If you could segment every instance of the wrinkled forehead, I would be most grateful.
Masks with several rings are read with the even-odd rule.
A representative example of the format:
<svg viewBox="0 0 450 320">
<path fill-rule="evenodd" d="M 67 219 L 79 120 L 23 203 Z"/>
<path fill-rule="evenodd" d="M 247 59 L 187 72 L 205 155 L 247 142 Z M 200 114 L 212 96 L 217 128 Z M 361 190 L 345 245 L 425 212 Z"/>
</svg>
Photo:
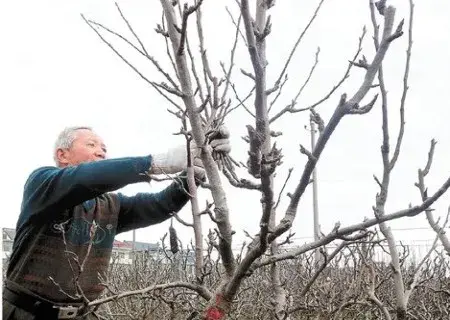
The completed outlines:
<svg viewBox="0 0 450 320">
<path fill-rule="evenodd" d="M 80 129 L 75 132 L 74 141 L 74 142 L 78 141 L 83 142 L 89 141 L 93 141 L 99 144 L 104 145 L 104 141 L 103 140 L 98 134 L 91 130 L 87 129 Z"/>
</svg>

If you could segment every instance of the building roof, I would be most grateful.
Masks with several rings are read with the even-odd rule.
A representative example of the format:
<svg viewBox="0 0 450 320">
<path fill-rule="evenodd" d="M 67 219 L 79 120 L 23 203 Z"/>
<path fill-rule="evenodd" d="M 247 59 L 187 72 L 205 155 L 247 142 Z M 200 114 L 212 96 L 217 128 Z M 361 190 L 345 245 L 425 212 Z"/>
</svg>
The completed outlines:
<svg viewBox="0 0 450 320">
<path fill-rule="evenodd" d="M 146 251 L 144 250 L 151 251 L 155 251 L 159 249 L 159 244 L 157 243 L 148 243 L 135 241 L 135 249 L 138 251 Z M 132 247 L 133 243 L 133 241 L 129 241 L 125 240 L 124 242 L 128 244 Z"/>
<path fill-rule="evenodd" d="M 114 240 L 113 244 L 113 248 L 119 248 L 132 249 L 132 245 L 122 241 L 116 240 Z"/>
</svg>

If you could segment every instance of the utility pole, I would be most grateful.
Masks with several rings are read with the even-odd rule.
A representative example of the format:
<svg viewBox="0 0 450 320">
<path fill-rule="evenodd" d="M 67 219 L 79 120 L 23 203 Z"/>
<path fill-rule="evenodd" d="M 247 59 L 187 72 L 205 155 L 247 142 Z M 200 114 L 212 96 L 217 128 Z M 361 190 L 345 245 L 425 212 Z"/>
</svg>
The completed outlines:
<svg viewBox="0 0 450 320">
<path fill-rule="evenodd" d="M 320 230 L 319 218 L 318 197 L 318 192 L 317 187 L 318 189 L 317 172 L 317 162 L 312 174 L 313 182 L 312 181 L 313 187 L 313 217 L 314 237 L 314 241 L 319 240 Z M 311 116 L 310 122 L 311 144 L 311 152 L 313 152 L 315 147 L 316 142 L 315 138 L 316 126 Z M 321 255 L 318 248 L 315 251 L 315 262 L 318 263 L 321 259 Z"/>
</svg>

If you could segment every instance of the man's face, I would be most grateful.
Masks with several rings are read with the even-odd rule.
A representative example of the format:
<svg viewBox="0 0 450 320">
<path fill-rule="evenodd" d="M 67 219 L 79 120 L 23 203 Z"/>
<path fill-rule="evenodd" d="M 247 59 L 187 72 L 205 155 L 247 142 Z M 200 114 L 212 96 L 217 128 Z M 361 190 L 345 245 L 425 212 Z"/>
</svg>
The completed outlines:
<svg viewBox="0 0 450 320">
<path fill-rule="evenodd" d="M 57 149 L 57 156 L 59 163 L 61 167 L 71 166 L 75 166 L 82 163 L 96 161 L 105 159 L 107 151 L 105 145 L 103 141 L 100 137 L 90 130 L 86 129 L 81 129 L 76 131 L 74 140 L 71 147 L 68 149 Z"/>
</svg>

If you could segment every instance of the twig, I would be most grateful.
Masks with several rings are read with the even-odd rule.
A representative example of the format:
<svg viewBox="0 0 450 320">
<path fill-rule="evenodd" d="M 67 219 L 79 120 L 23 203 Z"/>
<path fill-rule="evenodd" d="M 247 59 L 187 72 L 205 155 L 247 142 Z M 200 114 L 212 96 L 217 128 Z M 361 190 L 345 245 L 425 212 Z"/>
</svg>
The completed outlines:
<svg viewBox="0 0 450 320">
<path fill-rule="evenodd" d="M 122 18 L 125 22 L 130 30 L 137 40 L 141 46 L 141 50 L 136 46 L 129 40 L 122 35 L 105 26 L 102 24 L 92 20 L 88 20 L 90 23 L 99 27 L 111 34 L 119 38 L 125 42 L 142 55 L 152 62 L 152 63 L 157 69 L 172 85 L 176 89 L 178 90 L 178 87 L 176 83 L 168 73 L 163 70 L 163 69 L 155 58 L 149 55 L 140 39 L 139 38 L 132 28 L 131 25 L 125 17 L 117 3 L 116 4 L 117 8 Z"/>
<path fill-rule="evenodd" d="M 252 95 L 255 90 L 256 87 L 253 87 L 252 89 L 246 97 L 242 100 L 239 97 L 234 84 L 232 83 L 230 83 L 231 88 L 232 88 L 239 103 L 236 107 L 232 108 L 231 111 L 241 106 L 254 118 L 256 118 L 255 114 L 245 105 L 245 101 L 249 99 Z"/>
<path fill-rule="evenodd" d="M 198 0 L 198 2 L 196 1 L 195 5 L 189 7 L 187 3 L 185 3 L 182 18 L 182 25 L 180 39 L 179 47 L 177 53 L 179 55 L 183 55 L 184 53 L 184 48 L 187 32 L 187 25 L 188 17 L 200 7 L 203 1 L 204 0 Z"/>
<path fill-rule="evenodd" d="M 164 39 L 166 47 L 166 53 L 169 58 L 170 61 L 173 69 L 179 81 L 180 79 L 180 77 L 174 61 L 173 56 L 170 50 L 169 40 L 169 36 L 167 31 L 165 29 L 165 25 L 164 12 L 162 12 L 161 23 L 162 23 L 162 27 L 165 33 L 164 35 Z"/>
<path fill-rule="evenodd" d="M 189 57 L 190 58 L 191 66 L 192 73 L 196 82 L 197 88 L 202 104 L 205 104 L 205 112 L 206 116 L 208 116 L 208 109 L 206 108 L 206 104 L 209 102 L 210 96 L 208 93 L 205 100 L 203 90 L 203 88 L 199 77 L 197 71 L 195 64 L 195 59 L 192 51 L 190 45 L 189 39 L 187 37 L 186 42 L 186 46 Z M 208 101 L 206 101 L 207 98 Z"/>
<path fill-rule="evenodd" d="M 217 224 L 218 222 L 218 221 L 214 216 L 211 210 L 207 209 L 208 210 L 204 210 L 201 214 L 208 214 L 209 218 L 210 216 L 211 221 L 212 221 Z"/>
<path fill-rule="evenodd" d="M 193 227 L 195 226 L 191 223 L 189 223 L 180 218 L 178 214 L 175 212 L 173 212 L 172 215 L 178 222 L 185 226 L 189 227 Z"/>
<path fill-rule="evenodd" d="M 400 127 L 396 145 L 392 158 L 390 162 L 390 170 L 392 170 L 398 158 L 400 152 L 400 148 L 402 141 L 404 133 L 405 122 L 404 117 L 405 119 L 405 105 L 407 93 L 409 88 L 408 84 L 408 80 L 410 67 L 411 54 L 413 41 L 412 31 L 413 26 L 414 6 L 413 1 L 409 0 L 410 4 L 409 26 L 408 33 L 408 47 L 406 53 L 406 62 L 403 80 L 403 90 L 401 99 L 400 110 Z"/>
<path fill-rule="evenodd" d="M 316 8 L 314 13 L 313 15 L 306 26 L 301 33 L 293 47 L 285 64 L 278 78 L 275 82 L 274 86 L 278 86 L 279 85 L 281 81 L 295 52 L 297 48 L 304 36 L 315 19 L 324 1 L 325 0 L 321 0 Z"/>
<path fill-rule="evenodd" d="M 319 267 L 311 278 L 302 290 L 300 294 L 300 296 L 304 297 L 310 289 L 319 276 L 326 267 L 342 249 L 346 247 L 351 242 L 343 241 L 342 241 L 333 252 L 329 255 L 326 254 L 326 252 L 322 252 L 322 253 L 324 257 L 324 261 L 320 267 Z"/>
<path fill-rule="evenodd" d="M 236 28 L 236 29 L 239 33 L 246 46 L 247 46 L 247 42 L 244 35 L 240 29 L 240 26 L 238 26 L 238 22 L 237 24 L 233 16 L 227 6 L 226 5 L 226 10 L 232 21 L 232 22 Z M 239 18 L 241 18 L 241 14 L 240 13 Z"/>
<path fill-rule="evenodd" d="M 424 264 L 431 255 L 434 250 L 436 249 L 439 238 L 439 235 L 437 234 L 433 243 L 430 249 L 427 253 L 422 259 L 419 263 L 414 271 L 413 276 L 413 278 L 405 292 L 405 298 L 407 304 L 413 291 L 416 287 L 418 283 L 420 276 L 419 272 Z"/>
<path fill-rule="evenodd" d="M 63 289 L 62 288 L 60 284 L 55 281 L 53 277 L 49 276 L 48 279 L 57 287 L 60 292 L 69 298 L 73 300 L 78 300 L 78 298 L 79 297 L 73 296 L 68 293 Z"/>
<path fill-rule="evenodd" d="M 222 93 L 222 95 L 220 101 L 223 103 L 227 94 L 230 82 L 232 72 L 234 65 L 234 59 L 238 40 L 238 36 L 240 29 L 240 25 L 242 16 L 240 13 L 236 27 L 236 30 L 233 44 L 230 55 L 230 65 L 227 73 L 226 74 L 226 82 L 225 87 Z"/>
<path fill-rule="evenodd" d="M 286 74 L 283 81 L 282 81 L 276 96 L 274 98 L 270 103 L 268 110 L 268 112 L 269 114 L 273 106 L 280 96 L 281 96 L 282 90 L 288 79 L 288 75 Z"/>
<path fill-rule="evenodd" d="M 422 172 L 424 177 L 428 174 L 432 164 L 435 148 L 437 141 L 433 139 L 432 138 L 430 149 L 428 155 L 428 159 L 425 167 Z"/>
<path fill-rule="evenodd" d="M 261 185 L 250 181 L 246 179 L 235 179 L 231 174 L 226 168 L 223 168 L 222 172 L 223 172 L 225 176 L 228 180 L 231 185 L 235 187 L 240 188 L 251 190 L 261 190 Z"/>
<path fill-rule="evenodd" d="M 418 188 L 420 192 L 422 201 L 424 201 L 428 198 L 427 191 L 425 184 L 425 178 L 428 174 L 432 164 L 435 148 L 437 142 L 433 139 L 431 142 L 430 148 L 426 165 L 423 170 L 419 169 L 418 172 L 418 182 L 415 184 Z M 439 238 L 444 248 L 450 256 L 450 242 L 442 227 L 436 222 L 431 209 L 426 209 L 426 217 L 428 222 L 430 226 Z M 447 216 L 447 220 L 450 214 L 450 207 Z"/>
<path fill-rule="evenodd" d="M 291 240 L 295 234 L 296 233 L 292 233 L 290 229 L 288 236 L 287 234 L 286 239 L 276 245 L 278 245 L 280 247 L 286 244 L 292 244 L 292 240 Z"/>
<path fill-rule="evenodd" d="M 354 62 L 359 55 L 362 49 L 362 43 L 366 33 L 366 29 L 364 26 L 363 31 L 361 37 L 360 35 L 357 51 L 354 56 L 352 60 L 349 62 L 348 66 L 344 75 L 336 85 L 322 98 L 308 107 L 300 108 L 294 108 L 296 102 L 294 101 L 288 105 L 274 116 L 270 120 L 271 123 L 279 118 L 287 112 L 292 113 L 296 113 L 305 111 L 310 110 L 315 108 L 330 98 L 333 94 L 348 78 Z"/>
<path fill-rule="evenodd" d="M 289 168 L 288 173 L 288 175 L 282 187 L 278 196 L 278 199 L 274 207 L 275 210 L 278 206 L 280 202 L 281 198 L 281 196 L 291 176 L 293 169 L 294 168 Z"/>
<path fill-rule="evenodd" d="M 236 109 L 241 106 L 254 118 L 255 118 L 255 116 L 253 112 L 249 110 L 249 109 L 245 104 L 245 103 L 252 95 L 255 90 L 255 86 L 252 88 L 245 98 L 241 100 L 239 97 L 234 85 L 235 84 L 230 83 L 231 86 L 234 92 L 236 97 L 239 102 L 236 106 L 230 109 L 224 116 L 228 115 L 229 114 Z"/>
<path fill-rule="evenodd" d="M 83 19 L 89 26 L 99 37 L 114 53 L 118 56 L 134 71 L 145 81 L 148 83 L 159 92 L 162 92 L 158 89 L 160 88 L 164 88 L 165 90 L 170 92 L 170 88 L 166 87 L 162 84 L 158 84 L 155 82 L 150 80 L 146 77 L 133 65 L 115 49 L 113 45 L 109 42 L 101 35 L 97 29 L 93 27 L 91 22 L 85 18 L 85 17 L 82 13 L 81 16 Z M 177 106 L 177 104 L 172 101 L 173 100 L 168 99 L 171 103 Z M 170 93 L 175 93 L 179 94 L 179 92 L 175 91 Z M 163 95 L 163 96 L 167 98 L 167 96 Z"/>
<path fill-rule="evenodd" d="M 305 155 L 307 156 L 310 161 L 317 161 L 317 158 L 309 151 L 302 145 L 300 143 L 300 152 Z"/>
<path fill-rule="evenodd" d="M 153 81 L 151 83 L 152 85 L 164 90 L 168 92 L 181 98 L 183 98 L 184 94 L 180 91 L 174 88 L 169 87 L 166 83 L 162 82 L 163 83 L 157 83 Z"/>
<path fill-rule="evenodd" d="M 255 74 L 254 76 L 253 74 L 249 72 L 244 70 L 245 69 L 242 69 L 240 70 L 242 74 L 254 81 L 256 80 L 255 78 Z"/>
<path fill-rule="evenodd" d="M 204 38 L 202 20 L 202 11 L 200 6 L 196 12 L 196 21 L 197 31 L 199 42 L 199 49 L 202 61 L 204 80 L 208 93 L 208 95 L 215 98 L 217 96 L 217 92 L 211 93 L 211 87 L 209 84 L 208 80 L 212 82 L 215 90 L 217 85 L 217 80 L 212 75 L 207 54 L 204 43 Z M 216 99 L 211 99 L 210 105 L 212 109 L 216 100 Z"/>
<path fill-rule="evenodd" d="M 320 47 L 318 47 L 315 56 L 315 61 L 311 69 L 307 78 L 303 84 L 290 104 L 273 117 L 270 120 L 271 124 L 273 122 L 286 112 L 293 108 L 296 104 L 299 97 L 309 82 L 319 61 Z M 270 112 L 270 107 L 269 110 Z"/>
<path fill-rule="evenodd" d="M 184 288 L 189 289 L 195 292 L 204 299 L 208 301 L 212 298 L 212 294 L 206 287 L 196 284 L 180 281 L 175 282 L 150 286 L 142 289 L 128 291 L 102 298 L 97 299 L 89 302 L 88 307 L 91 307 L 103 304 L 108 302 L 120 300 L 120 299 L 136 295 L 143 295 L 148 293 L 152 291 L 160 290 L 164 290 L 172 288 Z"/>
<path fill-rule="evenodd" d="M 120 8 L 117 2 L 115 2 L 116 7 L 118 10 L 122 18 L 127 25 L 127 26 L 140 45 L 142 49 L 146 56 L 148 56 L 148 53 L 144 46 L 142 42 L 133 29 L 131 25 L 125 17 Z"/>
</svg>

